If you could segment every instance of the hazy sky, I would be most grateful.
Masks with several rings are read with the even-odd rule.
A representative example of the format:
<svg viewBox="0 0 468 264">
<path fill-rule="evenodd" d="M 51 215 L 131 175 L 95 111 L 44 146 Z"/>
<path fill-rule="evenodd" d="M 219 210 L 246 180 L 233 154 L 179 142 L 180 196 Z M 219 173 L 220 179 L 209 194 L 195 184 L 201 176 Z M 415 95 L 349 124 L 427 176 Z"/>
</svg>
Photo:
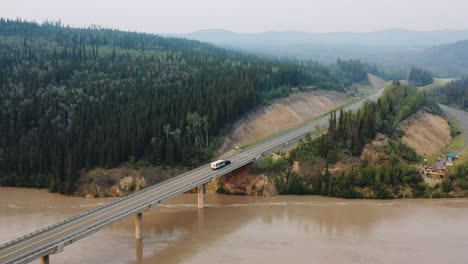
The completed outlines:
<svg viewBox="0 0 468 264">
<path fill-rule="evenodd" d="M 200 29 L 221 28 L 241 32 L 259 32 L 273 30 L 295 30 L 311 32 L 352 31 L 356 32 L 371 31 L 393 28 L 400 28 L 426 30 L 439 29 L 468 29 L 468 0 L 282 0 L 134 0 L 0 0 L 0 16 L 6 18 L 22 18 L 39 22 L 46 20 L 59 20 L 73 26 L 87 26 L 91 24 L 127 30 L 157 33 L 182 33 L 195 31 Z"/>
</svg>

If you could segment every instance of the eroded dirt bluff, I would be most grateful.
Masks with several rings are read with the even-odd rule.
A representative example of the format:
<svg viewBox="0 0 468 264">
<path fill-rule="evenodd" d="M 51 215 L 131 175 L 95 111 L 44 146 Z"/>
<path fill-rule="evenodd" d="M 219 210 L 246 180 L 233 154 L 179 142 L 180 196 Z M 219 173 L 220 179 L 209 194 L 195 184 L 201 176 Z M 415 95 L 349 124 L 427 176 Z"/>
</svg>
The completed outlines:
<svg viewBox="0 0 468 264">
<path fill-rule="evenodd" d="M 311 119 L 318 117 L 327 112 L 345 103 L 346 99 L 352 96 L 359 96 L 354 92 L 350 92 L 342 93 L 334 91 L 316 90 L 317 91 L 295 93 L 288 97 L 274 101 L 271 105 L 259 108 L 234 124 L 232 130 L 225 138 L 223 146 L 218 151 L 219 154 L 225 153 L 231 150 L 237 146 L 241 147 L 247 145 L 255 143 L 272 135 L 281 131 L 292 128 Z M 361 90 L 369 90 L 383 88 L 385 84 L 385 81 L 373 75 L 369 74 L 369 85 L 358 85 Z"/>
<path fill-rule="evenodd" d="M 402 139 L 405 143 L 415 149 L 418 154 L 427 157 L 431 156 L 440 152 L 451 140 L 450 130 L 448 122 L 446 120 L 439 116 L 431 114 L 425 111 L 420 111 L 400 124 L 400 128 L 405 134 Z"/>
<path fill-rule="evenodd" d="M 150 168 L 131 169 L 125 168 L 103 169 L 102 168 L 94 169 L 90 171 L 81 173 L 76 184 L 76 190 L 75 195 L 89 198 L 104 197 L 121 197 L 144 188 L 161 182 L 183 173 L 185 171 L 180 168 L 158 167 L 154 167 Z"/>
<path fill-rule="evenodd" d="M 207 191 L 213 191 L 217 190 L 219 193 L 239 195 L 260 196 L 268 197 L 278 195 L 278 191 L 276 185 L 272 179 L 263 174 L 257 174 L 252 172 L 251 165 L 236 170 L 221 177 L 207 186 Z"/>
</svg>

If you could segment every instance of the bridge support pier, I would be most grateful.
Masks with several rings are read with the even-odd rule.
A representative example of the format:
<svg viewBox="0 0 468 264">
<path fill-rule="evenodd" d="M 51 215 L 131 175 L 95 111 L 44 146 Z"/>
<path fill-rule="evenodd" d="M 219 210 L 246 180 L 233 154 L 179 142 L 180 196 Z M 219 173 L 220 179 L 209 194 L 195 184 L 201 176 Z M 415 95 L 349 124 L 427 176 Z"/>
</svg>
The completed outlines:
<svg viewBox="0 0 468 264">
<path fill-rule="evenodd" d="M 141 264 L 143 261 L 143 239 L 136 239 L 136 262 L 137 264 Z"/>
<path fill-rule="evenodd" d="M 137 239 L 141 239 L 143 238 L 143 234 L 142 227 L 143 229 L 142 222 L 142 214 L 141 212 L 137 214 L 136 213 L 135 220 L 135 238 Z"/>
<path fill-rule="evenodd" d="M 204 208 L 204 203 L 206 187 L 206 184 L 205 184 L 198 186 L 198 208 L 200 209 Z"/>
<path fill-rule="evenodd" d="M 50 262 L 50 260 L 49 255 L 44 255 L 46 256 L 42 256 L 41 259 L 41 264 L 49 264 Z"/>
</svg>

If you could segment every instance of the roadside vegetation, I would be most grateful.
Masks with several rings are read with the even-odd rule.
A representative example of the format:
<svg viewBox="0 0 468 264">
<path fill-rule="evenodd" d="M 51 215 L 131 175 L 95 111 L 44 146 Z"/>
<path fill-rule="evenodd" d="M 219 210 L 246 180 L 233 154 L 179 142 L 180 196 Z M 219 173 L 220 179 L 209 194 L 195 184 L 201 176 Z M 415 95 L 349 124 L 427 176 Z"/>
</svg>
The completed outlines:
<svg viewBox="0 0 468 264">
<path fill-rule="evenodd" d="M 437 191 L 437 195 L 440 197 L 447 197 L 456 195 L 459 196 L 467 196 L 468 186 L 468 151 L 466 150 L 459 154 L 461 158 L 456 162 L 454 166 L 450 167 L 447 172 L 445 179 L 442 182 Z"/>
<path fill-rule="evenodd" d="M 468 110 L 468 77 L 464 77 L 464 78 L 457 80 L 451 82 L 444 86 L 431 90 L 431 94 L 435 97 L 437 97 L 440 103 L 448 105 L 452 105 L 457 107 L 461 109 Z"/>
</svg>

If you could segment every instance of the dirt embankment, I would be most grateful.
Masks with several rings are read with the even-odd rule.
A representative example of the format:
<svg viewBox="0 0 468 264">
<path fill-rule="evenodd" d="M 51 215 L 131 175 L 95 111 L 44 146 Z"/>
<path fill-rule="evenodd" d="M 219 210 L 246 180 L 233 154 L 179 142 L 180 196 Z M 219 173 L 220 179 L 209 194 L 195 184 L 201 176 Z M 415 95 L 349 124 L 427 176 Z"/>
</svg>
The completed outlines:
<svg viewBox="0 0 468 264">
<path fill-rule="evenodd" d="M 230 150 L 236 146 L 240 147 L 251 144 L 268 137 L 283 130 L 296 126 L 306 121 L 319 116 L 336 107 L 344 103 L 346 98 L 346 94 L 332 91 L 315 91 L 306 93 L 304 92 L 294 94 L 289 97 L 278 100 L 268 106 L 261 108 L 250 114 L 245 118 L 235 123 L 234 128 L 226 138 L 223 145 L 219 151 L 220 154 Z"/>
<path fill-rule="evenodd" d="M 185 171 L 181 168 L 157 167 L 149 168 L 132 169 L 124 168 L 104 169 L 100 168 L 85 172 L 80 175 L 76 184 L 76 190 L 75 195 L 89 198 L 104 197 L 121 197 L 131 193 L 161 182 L 183 173 Z"/>
<path fill-rule="evenodd" d="M 278 195 L 278 191 L 274 182 L 270 178 L 263 174 L 256 174 L 251 172 L 251 166 L 247 166 L 234 171 L 220 178 L 216 181 L 211 184 L 211 187 L 215 187 L 218 193 L 239 195 L 260 196 L 266 197 Z M 207 189 L 210 190 L 210 184 Z"/>
<path fill-rule="evenodd" d="M 368 76 L 368 80 L 370 84 L 371 87 L 375 89 L 380 89 L 385 87 L 386 83 L 386 81 L 380 78 L 379 77 L 369 73 Z"/>
<path fill-rule="evenodd" d="M 450 143 L 451 139 L 449 124 L 446 120 L 439 116 L 431 114 L 425 111 L 420 111 L 410 118 L 404 121 L 400 124 L 400 128 L 406 134 L 402 137 L 403 142 L 415 149 L 418 154 L 427 157 L 437 154 L 448 144 Z"/>
<path fill-rule="evenodd" d="M 348 92 L 340 92 L 324 90 L 319 90 L 308 92 L 295 93 L 288 97 L 274 101 L 271 105 L 259 108 L 251 113 L 245 118 L 237 122 L 233 125 L 233 129 L 225 138 L 223 146 L 217 152 L 221 154 L 229 151 L 237 146 L 241 147 L 247 145 L 255 143 L 281 131 L 292 128 L 307 121 L 320 116 L 325 113 L 344 104 L 350 97 L 363 96 L 352 89 Z M 383 88 L 386 82 L 375 75 L 369 74 L 369 85 L 357 85 L 358 90 L 362 91 Z"/>
</svg>

